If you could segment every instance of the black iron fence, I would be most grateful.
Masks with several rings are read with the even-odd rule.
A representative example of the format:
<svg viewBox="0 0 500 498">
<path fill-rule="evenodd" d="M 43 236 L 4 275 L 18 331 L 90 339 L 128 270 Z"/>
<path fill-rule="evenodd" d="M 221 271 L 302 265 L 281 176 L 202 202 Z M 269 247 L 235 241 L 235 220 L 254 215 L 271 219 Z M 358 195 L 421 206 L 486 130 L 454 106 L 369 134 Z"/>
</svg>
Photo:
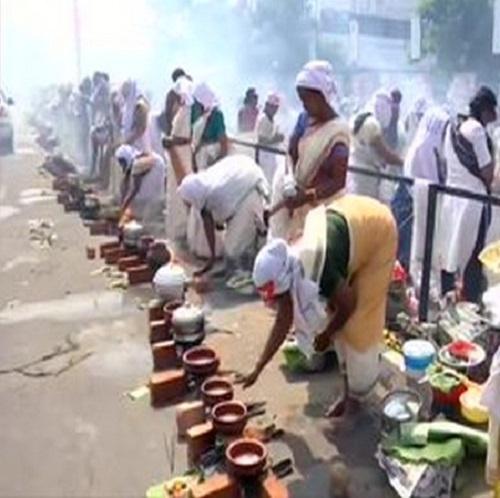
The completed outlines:
<svg viewBox="0 0 500 498">
<path fill-rule="evenodd" d="M 426 220 L 425 243 L 424 245 L 425 249 L 420 287 L 419 312 L 419 319 L 425 322 L 428 318 L 430 289 L 435 231 L 436 233 L 437 204 L 439 195 L 449 195 L 466 199 L 473 200 L 494 206 L 500 206 L 500 197 L 475 193 L 465 189 L 456 188 L 443 185 L 431 184 L 429 187 Z M 348 170 L 353 173 L 369 176 L 397 183 L 403 183 L 409 186 L 414 185 L 414 179 L 407 177 L 369 170 L 364 168 L 349 165 Z M 255 161 L 259 163 L 259 155 L 260 151 L 265 151 L 281 155 L 287 155 L 285 150 L 278 148 L 264 145 L 235 138 L 231 138 L 230 141 L 237 145 L 251 148 L 255 150 Z"/>
</svg>

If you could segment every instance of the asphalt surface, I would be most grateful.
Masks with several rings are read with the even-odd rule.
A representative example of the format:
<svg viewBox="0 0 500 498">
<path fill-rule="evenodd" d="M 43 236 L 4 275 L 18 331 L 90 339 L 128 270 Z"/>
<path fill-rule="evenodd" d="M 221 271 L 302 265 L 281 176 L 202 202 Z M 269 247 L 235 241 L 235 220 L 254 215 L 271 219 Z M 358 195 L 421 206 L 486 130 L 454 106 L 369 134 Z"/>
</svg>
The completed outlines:
<svg viewBox="0 0 500 498">
<path fill-rule="evenodd" d="M 0 157 L 0 427 L 0 497 L 142 497 L 148 487 L 172 476 L 165 450 L 165 438 L 169 441 L 175 429 L 172 408 L 153 410 L 147 398 L 132 402 L 124 393 L 145 383 L 152 369 L 145 312 L 138 308 L 153 294 L 147 286 L 126 290 L 107 290 L 105 277 L 90 275 L 102 265 L 99 260 L 87 261 L 84 248 L 88 245 L 96 247 L 102 239 L 89 236 L 76 214 L 66 214 L 56 202 L 50 189 L 50 180 L 36 171 L 42 157 L 28 138 L 19 144 L 16 156 Z M 276 416 L 277 423 L 286 430 L 286 436 L 271 446 L 273 457 L 292 456 L 297 472 L 287 480 L 292 497 L 329 497 L 328 461 L 340 452 L 349 467 L 352 498 L 389 498 L 395 496 L 374 458 L 379 428 L 378 420 L 370 411 L 336 426 L 321 417 L 339 387 L 339 378 L 335 370 L 319 375 L 292 376 L 282 368 L 282 357 L 278 354 L 254 388 L 238 395 L 243 400 L 268 401 L 268 416 Z M 207 337 L 221 355 L 224 369 L 249 371 L 263 346 L 272 317 L 258 302 L 219 290 L 200 298 L 195 296 L 205 307 L 212 323 L 220 332 Z M 469 464 L 459 497 L 485 498 L 482 465 Z M 30 238 L 29 220 L 51 220 L 57 237 L 49 247 L 42 248 Z M 175 473 L 185 471 L 185 446 L 178 444 L 175 453 Z"/>
</svg>

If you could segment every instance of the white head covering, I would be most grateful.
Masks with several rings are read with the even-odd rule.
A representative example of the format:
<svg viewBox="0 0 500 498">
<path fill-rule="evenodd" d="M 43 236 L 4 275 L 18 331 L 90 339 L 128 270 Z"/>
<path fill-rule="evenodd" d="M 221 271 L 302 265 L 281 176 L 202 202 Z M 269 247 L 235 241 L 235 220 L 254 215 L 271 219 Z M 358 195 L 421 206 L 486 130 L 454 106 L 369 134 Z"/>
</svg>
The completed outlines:
<svg viewBox="0 0 500 498">
<path fill-rule="evenodd" d="M 193 95 L 194 87 L 193 83 L 189 78 L 185 77 L 179 77 L 173 87 L 174 92 L 181 98 L 182 104 L 188 106 L 192 105 L 194 100 Z"/>
<path fill-rule="evenodd" d="M 215 94 L 208 84 L 203 82 L 196 85 L 194 89 L 193 96 L 204 108 L 206 110 L 210 110 L 218 105 L 218 101 Z"/>
<path fill-rule="evenodd" d="M 419 116 L 423 116 L 428 109 L 429 109 L 430 105 L 428 101 L 425 97 L 420 97 L 414 101 L 410 110 L 410 114 L 413 114 Z"/>
<path fill-rule="evenodd" d="M 197 209 L 201 211 L 205 206 L 209 190 L 208 188 L 199 175 L 195 173 L 191 173 L 184 177 L 177 190 L 182 199 Z"/>
<path fill-rule="evenodd" d="M 270 282 L 274 282 L 277 294 L 281 294 L 290 290 L 294 306 L 294 323 L 297 330 L 310 336 L 321 332 L 326 320 L 326 312 L 319 300 L 319 288 L 317 284 L 305 276 L 303 266 L 300 260 L 293 252 L 283 239 L 275 239 L 262 248 L 255 261 L 253 273 L 254 284 L 259 289 Z"/>
<path fill-rule="evenodd" d="M 366 112 L 371 112 L 375 117 L 383 129 L 388 127 L 390 123 L 392 115 L 392 99 L 390 95 L 387 91 L 382 90 L 378 90 L 371 98 L 368 103 L 365 109 Z"/>
<path fill-rule="evenodd" d="M 320 60 L 314 60 L 307 63 L 298 74 L 296 78 L 296 87 L 302 87 L 318 91 L 322 93 L 328 103 L 332 102 L 337 96 L 337 90 L 334 78 L 332 65 L 329 62 Z"/>
<path fill-rule="evenodd" d="M 140 151 L 131 145 L 127 144 L 123 144 L 118 147 L 115 153 L 116 160 L 124 160 L 127 170 L 131 167 L 133 162 L 136 157 L 140 155 Z"/>
<path fill-rule="evenodd" d="M 266 99 L 266 103 L 267 103 L 274 106 L 279 106 L 281 100 L 279 94 L 276 92 L 269 92 Z"/>
<path fill-rule="evenodd" d="M 124 81 L 121 87 L 121 93 L 123 100 L 123 116 L 122 125 L 124 133 L 129 133 L 131 130 L 133 122 L 133 118 L 135 106 L 138 100 L 142 95 L 138 88 L 136 80 L 129 79 Z M 124 90 L 127 90 L 128 96 L 123 96 Z"/>
</svg>

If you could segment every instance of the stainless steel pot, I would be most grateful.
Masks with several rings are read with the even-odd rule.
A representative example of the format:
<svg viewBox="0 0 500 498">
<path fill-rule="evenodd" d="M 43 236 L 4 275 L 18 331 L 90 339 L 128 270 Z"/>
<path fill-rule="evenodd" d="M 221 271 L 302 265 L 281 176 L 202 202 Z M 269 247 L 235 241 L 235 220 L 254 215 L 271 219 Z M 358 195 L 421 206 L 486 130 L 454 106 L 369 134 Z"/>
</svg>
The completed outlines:
<svg viewBox="0 0 500 498">
<path fill-rule="evenodd" d="M 144 234 L 144 226 L 134 220 L 124 225 L 123 230 L 123 242 L 126 247 L 135 249 L 138 248 L 141 238 Z"/>
<path fill-rule="evenodd" d="M 387 395 L 382 402 L 382 431 L 387 436 L 394 434 L 400 435 L 400 430 L 401 424 L 412 422 L 417 422 L 422 405 L 422 399 L 418 392 L 410 390 L 396 390 Z"/>
<path fill-rule="evenodd" d="M 100 207 L 100 203 L 98 198 L 96 196 L 92 195 L 86 195 L 84 199 L 84 206 L 86 209 L 90 209 L 92 210 L 97 209 Z"/>
<path fill-rule="evenodd" d="M 205 320 L 205 315 L 203 310 L 197 306 L 185 305 L 174 310 L 172 317 L 172 324 L 174 331 L 174 341 L 181 344 L 193 344 L 201 342 L 204 338 Z"/>
</svg>

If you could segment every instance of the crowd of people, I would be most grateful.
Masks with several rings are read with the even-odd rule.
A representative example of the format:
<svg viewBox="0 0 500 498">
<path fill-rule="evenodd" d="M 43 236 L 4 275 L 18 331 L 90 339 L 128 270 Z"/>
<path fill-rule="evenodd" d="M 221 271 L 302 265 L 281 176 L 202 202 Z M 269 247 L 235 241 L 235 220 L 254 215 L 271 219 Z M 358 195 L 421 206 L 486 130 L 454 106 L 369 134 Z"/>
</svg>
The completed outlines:
<svg viewBox="0 0 500 498">
<path fill-rule="evenodd" d="M 182 69 L 175 69 L 162 112 L 153 114 L 149 99 L 131 79 L 114 88 L 107 74 L 101 72 L 83 80 L 77 91 L 62 86 L 50 110 L 59 137 L 90 179 L 99 179 L 101 185 L 120 206 L 123 218 L 140 220 L 154 234 L 206 261 L 196 274 L 211 272 L 217 259 L 223 256 L 227 278 L 236 274 L 250 276 L 267 305 L 276 308 L 276 319 L 267 343 L 252 373 L 243 380 L 246 386 L 252 385 L 293 328 L 304 352 L 324 351 L 334 342 L 346 375 L 346 395 L 330 409 L 337 416 L 370 390 L 378 377 L 379 348 L 384 326 L 387 293 L 396 259 L 412 278 L 417 291 L 424 254 L 425 218 L 428 188 L 432 182 L 488 195 L 494 182 L 495 156 L 488 128 L 497 118 L 497 97 L 491 89 L 482 86 L 471 98 L 467 115 L 455 115 L 449 106 L 416 99 L 404 121 L 401 115 L 402 93 L 397 89 L 377 91 L 360 110 L 345 118 L 339 112 L 337 87 L 331 65 L 325 61 L 308 61 L 296 76 L 295 87 L 303 108 L 287 141 L 276 120 L 282 102 L 278 92 L 269 92 L 261 111 L 256 88 L 248 88 L 237 115 L 238 133 L 251 134 L 262 147 L 257 164 L 253 156 L 237 151 L 227 135 L 225 118 L 217 97 L 208 83 L 199 82 Z M 468 301 L 479 302 L 485 284 L 478 255 L 491 235 L 492 206 L 463 198 L 444 196 L 439 206 L 432 279 L 442 294 L 455 291 Z M 376 175 L 381 172 L 402 175 L 414 180 L 413 185 L 389 183 Z M 268 147 L 280 147 L 287 153 L 284 162 Z"/>
</svg>

